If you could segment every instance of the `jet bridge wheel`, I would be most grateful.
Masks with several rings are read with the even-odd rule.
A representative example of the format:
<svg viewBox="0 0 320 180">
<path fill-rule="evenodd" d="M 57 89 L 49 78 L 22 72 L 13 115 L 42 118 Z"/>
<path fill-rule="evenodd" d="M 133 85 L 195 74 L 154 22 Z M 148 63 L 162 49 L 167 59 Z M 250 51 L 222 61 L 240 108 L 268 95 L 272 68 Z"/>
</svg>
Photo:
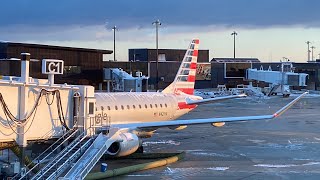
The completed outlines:
<svg viewBox="0 0 320 180">
<path fill-rule="evenodd" d="M 284 99 L 285 98 L 287 98 L 291 95 L 289 94 L 283 94 Z"/>
</svg>

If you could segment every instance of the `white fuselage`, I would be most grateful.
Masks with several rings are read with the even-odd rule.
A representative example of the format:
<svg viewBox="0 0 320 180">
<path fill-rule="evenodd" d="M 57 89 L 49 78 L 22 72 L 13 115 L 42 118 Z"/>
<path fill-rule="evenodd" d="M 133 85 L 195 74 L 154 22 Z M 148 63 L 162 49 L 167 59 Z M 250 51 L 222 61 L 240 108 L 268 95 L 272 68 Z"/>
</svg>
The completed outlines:
<svg viewBox="0 0 320 180">
<path fill-rule="evenodd" d="M 139 93 L 135 92 L 123 92 L 119 93 L 95 93 L 96 101 L 96 117 L 101 115 L 101 121 L 108 121 L 107 124 L 118 124 L 135 123 L 161 121 L 169 120 L 173 120 L 187 113 L 196 107 L 196 105 L 186 105 L 186 98 L 190 96 L 186 95 L 182 95 L 168 94 L 156 92 L 143 92 Z"/>
</svg>

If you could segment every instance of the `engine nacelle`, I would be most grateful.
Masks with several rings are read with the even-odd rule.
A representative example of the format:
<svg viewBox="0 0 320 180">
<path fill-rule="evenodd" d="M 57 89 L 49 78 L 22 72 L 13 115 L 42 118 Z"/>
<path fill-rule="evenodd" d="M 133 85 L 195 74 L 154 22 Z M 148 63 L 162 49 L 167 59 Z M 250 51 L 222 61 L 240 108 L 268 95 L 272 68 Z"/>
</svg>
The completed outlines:
<svg viewBox="0 0 320 180">
<path fill-rule="evenodd" d="M 219 127 L 221 127 L 225 125 L 225 122 L 215 122 L 217 123 L 212 123 L 212 126 Z"/>
<path fill-rule="evenodd" d="M 188 127 L 186 126 L 188 125 L 184 125 L 180 126 L 170 126 L 167 128 L 174 130 L 182 130 Z"/>
<path fill-rule="evenodd" d="M 118 157 L 125 156 L 129 155 L 133 153 L 142 145 L 141 141 L 138 137 L 137 135 L 130 133 L 121 133 L 117 139 L 122 140 L 120 141 L 115 142 L 108 148 L 107 153 L 109 155 Z"/>
</svg>

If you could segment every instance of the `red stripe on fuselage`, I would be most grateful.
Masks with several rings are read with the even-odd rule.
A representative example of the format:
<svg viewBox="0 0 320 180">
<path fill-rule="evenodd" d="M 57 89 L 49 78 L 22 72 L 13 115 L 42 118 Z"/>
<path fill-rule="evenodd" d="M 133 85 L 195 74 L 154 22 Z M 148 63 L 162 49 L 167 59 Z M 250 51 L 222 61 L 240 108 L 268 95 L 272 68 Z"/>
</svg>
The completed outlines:
<svg viewBox="0 0 320 180">
<path fill-rule="evenodd" d="M 181 111 L 181 109 L 193 109 L 197 106 L 195 105 L 189 105 L 185 103 L 187 102 L 180 102 L 178 103 L 178 107 Z"/>
<path fill-rule="evenodd" d="M 195 39 L 194 42 L 195 44 L 199 44 L 199 39 Z"/>
</svg>

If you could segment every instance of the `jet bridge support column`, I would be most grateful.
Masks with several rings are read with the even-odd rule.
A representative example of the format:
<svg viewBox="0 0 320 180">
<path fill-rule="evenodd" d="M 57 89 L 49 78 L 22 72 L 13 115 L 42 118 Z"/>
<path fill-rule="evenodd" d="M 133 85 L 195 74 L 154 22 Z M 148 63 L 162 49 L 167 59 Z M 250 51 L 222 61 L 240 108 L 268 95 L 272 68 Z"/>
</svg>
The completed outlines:
<svg viewBox="0 0 320 180">
<path fill-rule="evenodd" d="M 18 119 L 23 120 L 26 116 L 28 109 L 27 110 L 28 104 L 28 87 L 26 86 L 25 85 L 29 84 L 29 68 L 30 54 L 28 53 L 21 53 L 21 77 L 20 81 L 25 84 L 19 87 L 19 104 L 18 102 L 19 114 Z M 17 142 L 19 146 L 21 149 L 21 158 L 20 156 L 21 165 L 24 164 L 25 148 L 27 146 L 27 142 L 24 136 L 24 124 L 21 125 L 17 126 Z"/>
</svg>

